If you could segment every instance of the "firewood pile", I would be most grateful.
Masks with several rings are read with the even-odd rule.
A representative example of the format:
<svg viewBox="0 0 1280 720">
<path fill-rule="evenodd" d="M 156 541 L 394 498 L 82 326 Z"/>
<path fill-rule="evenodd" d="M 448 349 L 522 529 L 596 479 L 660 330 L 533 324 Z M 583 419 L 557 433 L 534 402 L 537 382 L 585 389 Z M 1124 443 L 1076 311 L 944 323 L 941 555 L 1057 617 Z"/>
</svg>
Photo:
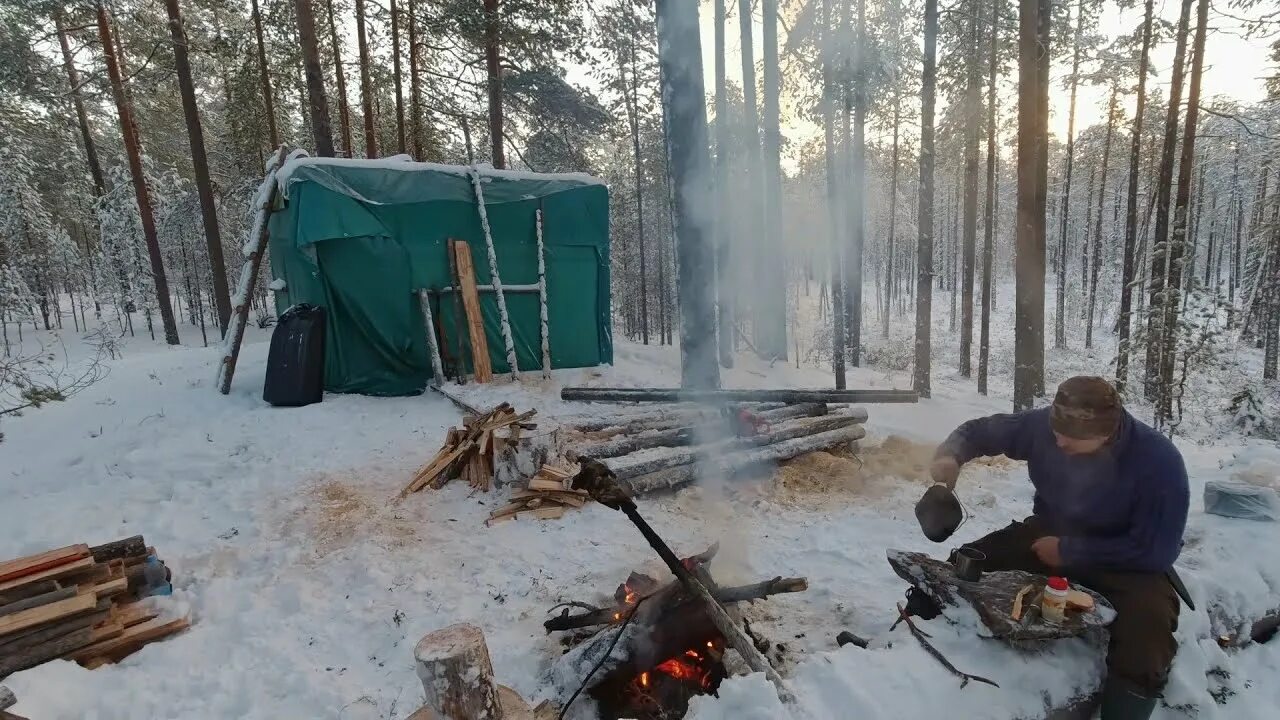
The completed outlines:
<svg viewBox="0 0 1280 720">
<path fill-rule="evenodd" d="M 140 535 L 99 546 L 74 545 L 0 563 L 0 678 L 54 659 L 70 659 L 90 669 L 120 660 L 148 644 L 185 630 L 189 625 L 188 618 L 162 619 L 156 610 L 138 601 L 169 585 L 169 572 Z"/>
<path fill-rule="evenodd" d="M 707 474 L 731 477 L 815 451 L 848 449 L 865 435 L 866 409 L 818 402 L 784 402 L 725 403 L 715 407 L 686 403 L 671 403 L 636 412 L 564 420 L 573 436 L 567 455 L 571 461 L 585 456 L 604 462 L 631 495 L 680 488 Z"/>
<path fill-rule="evenodd" d="M 420 468 L 411 481 L 399 494 L 398 500 L 429 486 L 438 489 L 452 480 L 462 478 L 472 489 L 487 492 L 492 488 L 494 474 L 494 460 L 499 444 L 518 442 L 521 432 L 536 429 L 537 425 L 528 421 L 537 413 L 533 410 L 518 414 L 508 403 L 504 403 L 481 415 L 464 417 L 463 427 L 450 429 L 444 444 L 433 458 Z"/>
<path fill-rule="evenodd" d="M 577 470 L 573 468 L 545 465 L 528 482 L 527 488 L 515 492 L 510 496 L 508 504 L 495 510 L 485 524 L 489 525 L 526 516 L 541 520 L 558 519 L 570 508 L 580 508 L 590 500 L 586 491 L 573 489 L 568 485 Z"/>
</svg>

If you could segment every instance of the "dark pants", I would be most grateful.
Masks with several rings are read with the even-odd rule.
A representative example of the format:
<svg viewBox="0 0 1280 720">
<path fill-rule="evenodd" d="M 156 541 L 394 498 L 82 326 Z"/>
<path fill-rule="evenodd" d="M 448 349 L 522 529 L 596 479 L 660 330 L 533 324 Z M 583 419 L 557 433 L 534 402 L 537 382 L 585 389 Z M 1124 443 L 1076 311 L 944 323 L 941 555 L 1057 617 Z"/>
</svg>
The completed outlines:
<svg viewBox="0 0 1280 720">
<path fill-rule="evenodd" d="M 1149 696 L 1156 696 L 1164 685 L 1177 648 L 1174 636 L 1180 607 L 1178 597 L 1165 574 L 1096 570 L 1070 572 L 1069 579 L 1093 590 L 1105 597 L 1117 611 L 1117 616 L 1110 628 L 1110 642 L 1107 663 L 1110 676 L 1124 679 Z M 1032 516 L 1021 522 L 1015 522 L 974 542 L 970 546 L 986 554 L 985 570 L 1019 570 L 1049 575 L 1054 572 L 1042 563 L 1031 549 L 1032 542 L 1046 535 L 1038 518 Z"/>
</svg>

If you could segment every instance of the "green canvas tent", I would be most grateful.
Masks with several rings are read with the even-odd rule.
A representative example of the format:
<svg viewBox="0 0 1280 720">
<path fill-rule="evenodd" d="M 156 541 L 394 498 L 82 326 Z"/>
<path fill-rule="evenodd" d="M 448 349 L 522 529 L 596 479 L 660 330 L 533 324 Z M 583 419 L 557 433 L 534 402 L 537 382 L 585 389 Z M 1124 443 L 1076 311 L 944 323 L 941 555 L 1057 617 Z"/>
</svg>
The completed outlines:
<svg viewBox="0 0 1280 720">
<path fill-rule="evenodd" d="M 399 156 L 380 160 L 293 158 L 279 171 L 280 201 L 269 222 L 269 250 L 278 312 L 302 302 L 327 308 L 325 386 L 330 391 L 400 396 L 422 392 L 433 375 L 419 290 L 428 290 L 441 354 L 446 368 L 460 361 L 470 370 L 464 318 L 458 334 L 459 315 L 451 292 L 437 292 L 452 285 L 446 241 L 463 240 L 470 246 L 479 285 L 492 285 L 488 251 L 473 179 L 479 178 L 501 285 L 533 287 L 539 282 L 536 213 L 542 209 L 550 356 L 553 368 L 582 367 L 611 363 L 608 193 L 602 182 L 583 174 L 539 174 L 414 162 Z M 519 370 L 542 368 L 539 292 L 504 292 Z M 482 291 L 481 304 L 493 372 L 509 372 L 495 292 Z"/>
</svg>

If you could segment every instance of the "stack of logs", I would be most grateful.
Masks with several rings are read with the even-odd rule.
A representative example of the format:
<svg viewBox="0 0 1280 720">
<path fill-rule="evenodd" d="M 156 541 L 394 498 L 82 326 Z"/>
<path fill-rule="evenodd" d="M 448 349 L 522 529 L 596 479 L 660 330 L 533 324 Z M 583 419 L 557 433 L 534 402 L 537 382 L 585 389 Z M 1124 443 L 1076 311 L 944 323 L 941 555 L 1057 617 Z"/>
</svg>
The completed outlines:
<svg viewBox="0 0 1280 720">
<path fill-rule="evenodd" d="M 160 620 L 156 611 L 138 601 L 158 584 L 168 584 L 168 572 L 140 535 L 100 546 L 74 545 L 0 563 L 0 678 L 54 659 L 71 659 L 91 669 L 119 660 L 147 644 L 188 628 L 187 619 Z"/>
<path fill-rule="evenodd" d="M 708 474 L 727 477 L 814 451 L 847 448 L 865 435 L 866 409 L 859 407 L 837 407 L 823 402 L 789 403 L 730 403 L 717 408 L 677 404 L 632 414 L 568 421 L 579 434 L 568 453 L 571 460 L 586 456 L 606 463 L 621 485 L 633 495 L 678 488 Z"/>
<path fill-rule="evenodd" d="M 528 421 L 537 413 L 534 409 L 518 415 L 508 403 L 503 403 L 483 415 L 469 415 L 464 418 L 463 428 L 450 428 L 443 446 L 432 459 L 419 470 L 411 481 L 399 494 L 398 499 L 417 492 L 428 486 L 438 489 L 453 479 L 462 478 L 474 489 L 488 492 L 492 485 L 494 474 L 494 458 L 498 443 L 518 442 L 521 431 L 536 429 L 536 425 Z M 494 431 L 510 429 L 505 435 L 497 435 Z"/>
</svg>

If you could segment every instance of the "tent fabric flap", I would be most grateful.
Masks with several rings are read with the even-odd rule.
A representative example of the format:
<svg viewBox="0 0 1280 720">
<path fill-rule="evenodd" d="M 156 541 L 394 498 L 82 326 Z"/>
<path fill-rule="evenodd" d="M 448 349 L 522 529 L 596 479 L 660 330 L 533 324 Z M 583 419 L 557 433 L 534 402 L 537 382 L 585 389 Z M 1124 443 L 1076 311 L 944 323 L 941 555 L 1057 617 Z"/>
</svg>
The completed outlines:
<svg viewBox="0 0 1280 720">
<path fill-rule="evenodd" d="M 326 388 L 332 391 L 385 395 L 415 394 L 423 390 L 433 376 L 419 291 L 427 291 L 446 372 L 460 364 L 470 373 L 470 349 L 458 301 L 445 288 L 453 286 L 447 251 L 449 239 L 465 241 L 470 248 L 478 286 L 492 285 L 488 252 L 475 199 L 465 169 L 408 172 L 355 161 L 325 159 L 326 163 L 295 168 L 288 179 L 291 190 L 283 207 L 272 216 L 269 227 L 272 271 L 285 287 L 275 295 L 279 312 L 302 301 L 324 306 L 327 312 Z M 499 275 L 504 286 L 534 286 L 538 281 L 537 212 L 541 207 L 548 302 L 549 343 L 552 368 L 586 367 L 611 363 L 608 192 L 604 185 L 558 176 L 511 175 L 486 179 L 486 208 Z M 539 293 L 513 291 L 504 293 L 520 371 L 542 368 Z M 494 291 L 481 291 L 481 308 L 493 371 L 510 372 Z M 364 199 L 313 179 L 314 174 L 340 177 Z M 458 188 L 458 192 L 404 188 L 405 177 L 422 184 Z M 506 201 L 493 203 L 489 187 L 504 187 L 496 195 Z M 403 203 L 406 197 L 433 197 Z"/>
</svg>

